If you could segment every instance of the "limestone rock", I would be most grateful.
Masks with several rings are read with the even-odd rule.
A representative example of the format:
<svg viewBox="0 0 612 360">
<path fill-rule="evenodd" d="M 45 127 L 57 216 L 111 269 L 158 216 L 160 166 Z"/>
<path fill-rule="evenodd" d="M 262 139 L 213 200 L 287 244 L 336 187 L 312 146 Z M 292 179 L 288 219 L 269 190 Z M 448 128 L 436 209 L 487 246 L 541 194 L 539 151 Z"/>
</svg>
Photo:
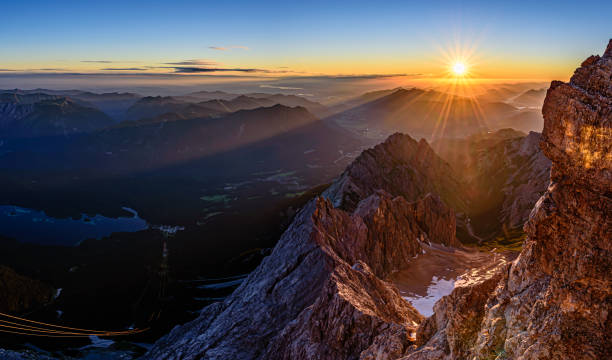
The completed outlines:
<svg viewBox="0 0 612 360">
<path fill-rule="evenodd" d="M 540 145 L 545 155 L 552 161 L 551 182 L 547 191 L 536 204 L 525 227 L 528 237 L 522 252 L 490 293 L 485 305 L 476 313 L 461 309 L 465 299 L 458 294 L 465 290 L 457 289 L 436 306 L 436 313 L 420 327 L 417 337 L 424 344 L 406 359 L 436 358 L 453 359 L 607 359 L 612 352 L 612 322 L 609 317 L 612 307 L 612 105 L 612 39 L 603 57 L 592 56 L 583 63 L 568 83 L 553 82 L 547 94 L 543 109 L 545 124 Z M 467 353 L 464 347 L 458 346 L 465 338 L 456 331 L 464 326 L 463 322 L 437 321 L 438 319 L 483 318 L 480 323 L 474 322 L 474 333 L 466 338 L 474 345 Z"/>
</svg>

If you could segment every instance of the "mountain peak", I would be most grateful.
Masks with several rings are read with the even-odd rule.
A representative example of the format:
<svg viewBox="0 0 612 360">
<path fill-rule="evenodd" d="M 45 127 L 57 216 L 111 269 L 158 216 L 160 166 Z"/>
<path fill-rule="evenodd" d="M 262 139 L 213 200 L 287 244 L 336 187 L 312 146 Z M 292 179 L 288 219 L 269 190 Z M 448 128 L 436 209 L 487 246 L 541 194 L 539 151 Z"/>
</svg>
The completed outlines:
<svg viewBox="0 0 612 360">
<path fill-rule="evenodd" d="M 603 57 L 607 58 L 612 57 L 612 39 L 610 39 L 607 47 L 603 55 Z"/>
</svg>

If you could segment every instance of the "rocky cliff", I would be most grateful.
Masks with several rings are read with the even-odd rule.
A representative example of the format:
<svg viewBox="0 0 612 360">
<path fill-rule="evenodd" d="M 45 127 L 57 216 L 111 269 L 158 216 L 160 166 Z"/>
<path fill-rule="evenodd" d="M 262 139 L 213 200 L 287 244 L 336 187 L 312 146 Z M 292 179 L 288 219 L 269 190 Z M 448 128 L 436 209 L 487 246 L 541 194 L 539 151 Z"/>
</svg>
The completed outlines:
<svg viewBox="0 0 612 360">
<path fill-rule="evenodd" d="M 423 318 L 399 293 L 395 286 L 385 281 L 391 273 L 405 266 L 413 257 L 422 252 L 421 243 L 425 241 L 448 245 L 457 244 L 455 236 L 455 213 L 431 190 L 438 189 L 452 199 L 453 182 L 449 167 L 423 141 L 419 143 L 404 135 L 393 135 L 384 143 L 363 153 L 322 197 L 313 200 L 301 210 L 272 252 L 229 298 L 204 309 L 199 318 L 174 330 L 156 343 L 154 347 L 145 357 L 155 359 L 387 359 L 397 358 L 409 352 L 414 341 L 414 332 Z M 377 171 L 382 164 L 384 171 Z"/>
<path fill-rule="evenodd" d="M 528 237 L 520 255 L 511 265 L 494 276 L 498 281 L 485 281 L 467 288 L 458 288 L 435 306 L 435 314 L 420 325 L 417 337 L 419 349 L 403 359 L 605 359 L 612 353 L 612 322 L 609 317 L 612 307 L 612 155 L 612 39 L 603 56 L 590 56 L 575 72 L 569 83 L 554 81 L 548 91 L 543 109 L 545 124 L 540 144 L 544 153 L 552 162 L 551 181 L 547 191 L 536 204 L 525 227 Z M 466 322 L 471 324 L 471 331 L 464 331 Z M 471 292 L 469 300 L 460 293 Z"/>
</svg>

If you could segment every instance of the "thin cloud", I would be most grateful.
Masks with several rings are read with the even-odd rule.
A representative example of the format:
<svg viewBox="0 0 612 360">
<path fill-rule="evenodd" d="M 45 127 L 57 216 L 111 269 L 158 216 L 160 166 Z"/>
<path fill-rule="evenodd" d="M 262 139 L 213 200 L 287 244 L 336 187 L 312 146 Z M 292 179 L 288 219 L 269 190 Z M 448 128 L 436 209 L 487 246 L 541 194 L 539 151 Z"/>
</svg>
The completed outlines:
<svg viewBox="0 0 612 360">
<path fill-rule="evenodd" d="M 234 49 L 250 50 L 249 49 L 247 46 L 241 46 L 235 45 L 233 46 L 209 46 L 209 49 L 221 51 L 226 51 Z"/>
<path fill-rule="evenodd" d="M 115 61 L 103 60 L 83 60 L 80 62 L 85 63 L 112 63 Z"/>
<path fill-rule="evenodd" d="M 171 62 L 165 63 L 163 64 L 170 65 L 180 65 L 178 66 L 187 65 L 196 65 L 211 66 L 218 65 L 218 63 L 214 61 L 202 59 L 190 59 L 192 60 L 187 60 L 176 62 Z"/>
<path fill-rule="evenodd" d="M 319 75 L 303 76 L 299 76 L 287 77 L 287 79 L 311 79 L 322 80 L 326 79 L 335 80 L 347 80 L 374 79 L 378 79 L 398 77 L 403 77 L 416 78 L 425 77 L 427 74 L 415 74 L 399 73 L 397 74 L 360 74 L 338 75 L 327 75 L 323 74 Z"/>
<path fill-rule="evenodd" d="M 12 72 L 17 71 L 19 70 L 11 69 L 0 69 L 0 71 L 5 72 Z"/>
<path fill-rule="evenodd" d="M 290 90 L 303 90 L 303 88 L 299 87 L 280 86 L 278 85 L 269 85 L 263 84 L 258 86 L 261 88 L 269 88 L 273 89 Z"/>
<path fill-rule="evenodd" d="M 103 68 L 99 70 L 108 71 L 145 71 L 149 69 L 145 68 L 131 67 L 133 68 Z"/>
<path fill-rule="evenodd" d="M 247 68 L 217 68 L 195 67 L 172 67 L 176 73 L 198 73 L 221 72 L 245 72 L 249 73 L 256 72 L 263 72 L 265 73 L 269 71 L 263 69 Z"/>
</svg>

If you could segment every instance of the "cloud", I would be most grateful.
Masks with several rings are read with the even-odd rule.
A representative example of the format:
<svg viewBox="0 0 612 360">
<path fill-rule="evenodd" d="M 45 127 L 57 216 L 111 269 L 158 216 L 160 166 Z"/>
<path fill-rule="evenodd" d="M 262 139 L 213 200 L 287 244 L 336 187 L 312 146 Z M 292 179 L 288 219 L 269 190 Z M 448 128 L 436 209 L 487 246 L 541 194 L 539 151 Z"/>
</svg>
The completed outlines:
<svg viewBox="0 0 612 360">
<path fill-rule="evenodd" d="M 319 75 L 303 76 L 297 76 L 287 77 L 287 79 L 300 79 L 304 80 L 306 79 L 323 80 L 327 79 L 334 80 L 355 80 L 380 79 L 398 77 L 406 77 L 415 78 L 426 77 L 426 74 L 422 74 L 418 73 L 416 74 L 399 73 L 395 74 L 360 74 L 338 75 L 327 75 L 323 74 Z"/>
<path fill-rule="evenodd" d="M 149 69 L 145 68 L 131 67 L 133 68 L 103 68 L 99 70 L 110 71 L 145 71 Z"/>
<path fill-rule="evenodd" d="M 176 73 L 198 73 L 221 72 L 245 72 L 249 73 L 254 72 L 263 72 L 267 74 L 268 70 L 251 68 L 218 68 L 196 67 L 169 67 L 174 69 Z"/>
<path fill-rule="evenodd" d="M 19 70 L 11 69 L 0 69 L 1 72 L 12 72 L 17 71 Z"/>
<path fill-rule="evenodd" d="M 303 88 L 299 87 L 280 86 L 278 85 L 270 85 L 262 84 L 264 85 L 259 85 L 260 88 L 269 88 L 273 89 L 290 90 L 303 90 Z"/>
<path fill-rule="evenodd" d="M 193 59 L 189 60 L 186 60 L 178 62 L 169 62 L 164 64 L 171 65 L 180 65 L 178 66 L 187 65 L 200 65 L 211 66 L 218 65 L 218 63 L 214 61 L 202 59 Z"/>
<path fill-rule="evenodd" d="M 83 60 L 80 62 L 85 63 L 112 63 L 115 61 L 103 60 Z"/>
<path fill-rule="evenodd" d="M 233 46 L 209 46 L 209 49 L 222 51 L 226 51 L 234 49 L 250 50 L 249 49 L 247 46 L 241 46 L 235 45 Z"/>
</svg>

